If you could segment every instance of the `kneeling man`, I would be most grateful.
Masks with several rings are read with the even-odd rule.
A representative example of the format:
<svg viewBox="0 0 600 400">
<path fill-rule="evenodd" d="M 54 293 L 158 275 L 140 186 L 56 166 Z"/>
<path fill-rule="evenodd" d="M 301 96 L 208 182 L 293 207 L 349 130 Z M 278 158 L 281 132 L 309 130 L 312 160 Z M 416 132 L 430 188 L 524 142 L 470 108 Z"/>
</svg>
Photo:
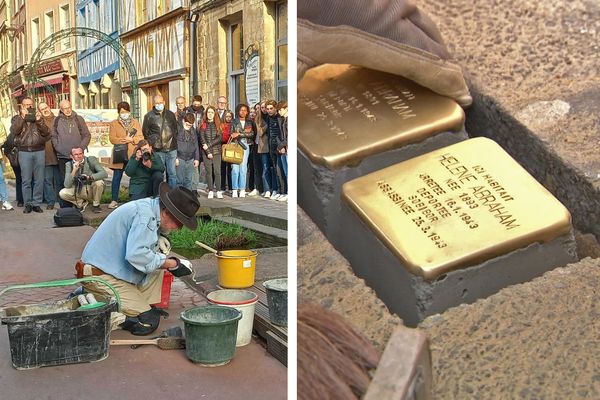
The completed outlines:
<svg viewBox="0 0 600 400">
<path fill-rule="evenodd" d="M 61 189 L 59 193 L 60 198 L 73 204 L 83 212 L 90 201 L 93 203 L 93 211 L 97 213 L 101 212 L 100 205 L 101 197 L 105 186 L 104 179 L 108 176 L 107 172 L 100 164 L 97 158 L 93 156 L 84 157 L 82 148 L 73 148 L 71 151 L 71 159 L 73 160 L 65 165 L 66 170 L 64 180 L 64 189 Z"/>
</svg>

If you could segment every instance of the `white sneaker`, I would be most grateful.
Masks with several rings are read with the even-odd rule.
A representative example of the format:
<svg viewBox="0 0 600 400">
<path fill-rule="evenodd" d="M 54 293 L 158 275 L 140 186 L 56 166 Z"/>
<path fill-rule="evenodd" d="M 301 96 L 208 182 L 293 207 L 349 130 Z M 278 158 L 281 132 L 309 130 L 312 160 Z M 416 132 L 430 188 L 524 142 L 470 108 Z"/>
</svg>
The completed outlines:
<svg viewBox="0 0 600 400">
<path fill-rule="evenodd" d="M 240 190 L 239 197 L 244 198 L 246 197 L 246 192 L 244 190 Z"/>
<path fill-rule="evenodd" d="M 111 202 L 107 207 L 110 209 L 114 209 L 118 207 L 118 203 L 115 201 L 111 201 Z"/>
<path fill-rule="evenodd" d="M 271 192 L 269 191 L 267 191 L 265 192 L 263 197 L 265 198 L 269 198 L 271 196 Z"/>
<path fill-rule="evenodd" d="M 270 199 L 276 200 L 277 199 L 280 197 L 280 193 L 279 195 L 275 190 L 275 193 L 274 191 L 270 197 Z"/>
<path fill-rule="evenodd" d="M 257 196 L 259 193 L 257 189 L 254 189 L 246 195 L 250 196 Z"/>
<path fill-rule="evenodd" d="M 237 198 L 238 196 L 238 191 L 236 190 L 232 190 L 232 198 Z"/>
<path fill-rule="evenodd" d="M 2 204 L 2 210 L 14 210 L 14 208 L 9 201 L 4 201 Z"/>
<path fill-rule="evenodd" d="M 281 195 L 277 200 L 277 201 L 286 202 L 287 200 L 287 195 L 283 194 L 285 195 Z"/>
<path fill-rule="evenodd" d="M 214 195 L 213 191 L 209 191 L 208 194 L 208 199 L 213 199 Z"/>
<path fill-rule="evenodd" d="M 223 195 L 222 191 L 217 191 L 216 195 L 217 199 L 223 199 Z"/>
</svg>

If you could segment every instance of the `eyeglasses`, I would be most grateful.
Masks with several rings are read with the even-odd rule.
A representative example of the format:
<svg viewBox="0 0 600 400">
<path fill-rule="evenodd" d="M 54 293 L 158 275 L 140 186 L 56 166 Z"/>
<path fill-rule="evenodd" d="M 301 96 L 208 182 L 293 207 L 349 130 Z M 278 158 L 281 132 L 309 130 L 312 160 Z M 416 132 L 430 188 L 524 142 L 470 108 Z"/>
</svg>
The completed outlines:
<svg viewBox="0 0 600 400">
<path fill-rule="evenodd" d="M 227 104 L 227 101 L 218 101 L 218 104 Z"/>
</svg>

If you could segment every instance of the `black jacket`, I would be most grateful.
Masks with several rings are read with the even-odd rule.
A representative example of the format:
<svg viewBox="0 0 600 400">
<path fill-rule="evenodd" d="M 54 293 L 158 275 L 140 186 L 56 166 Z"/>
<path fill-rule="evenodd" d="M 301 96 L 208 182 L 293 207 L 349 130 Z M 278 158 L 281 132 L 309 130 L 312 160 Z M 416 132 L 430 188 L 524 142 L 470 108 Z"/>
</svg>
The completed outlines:
<svg viewBox="0 0 600 400">
<path fill-rule="evenodd" d="M 201 145 L 207 144 L 208 150 L 205 151 L 206 154 L 211 153 L 215 156 L 221 153 L 222 141 L 222 134 L 216 129 L 216 125 L 213 123 L 208 123 L 208 121 L 205 125 L 201 125 L 199 132 L 200 141 Z"/>
<path fill-rule="evenodd" d="M 177 143 L 178 143 L 177 154 L 177 158 L 181 160 L 187 161 L 192 159 L 196 160 L 200 160 L 200 154 L 198 142 L 198 135 L 197 130 L 193 127 L 188 131 L 186 131 L 182 124 L 178 124 Z"/>
<path fill-rule="evenodd" d="M 287 148 L 288 128 L 288 119 L 286 116 L 285 118 L 280 116 L 278 119 L 279 126 L 280 130 L 280 134 L 277 138 L 277 149 L 278 151 L 282 149 L 282 148 L 286 148 L 286 152 L 287 152 Z"/>
<path fill-rule="evenodd" d="M 174 113 L 166 108 L 161 114 L 154 108 L 146 114 L 143 121 L 142 130 L 144 137 L 156 151 L 168 152 L 177 149 L 177 142 L 176 138 L 178 121 Z"/>
<path fill-rule="evenodd" d="M 251 145 L 253 140 L 256 136 L 257 132 L 257 128 L 255 122 L 247 118 L 245 121 L 245 125 L 242 129 L 241 121 L 237 118 L 231 121 L 230 137 L 235 131 L 240 134 L 235 140 L 242 145 L 242 147 L 246 148 Z M 247 140 L 241 140 L 245 138 Z"/>
<path fill-rule="evenodd" d="M 11 123 L 10 132 L 14 137 L 14 143 L 18 148 L 19 151 L 31 152 L 45 150 L 45 143 L 50 133 L 49 127 L 47 127 L 43 118 L 41 118 L 35 122 L 27 122 L 19 115 L 17 115 L 12 118 Z"/>
</svg>

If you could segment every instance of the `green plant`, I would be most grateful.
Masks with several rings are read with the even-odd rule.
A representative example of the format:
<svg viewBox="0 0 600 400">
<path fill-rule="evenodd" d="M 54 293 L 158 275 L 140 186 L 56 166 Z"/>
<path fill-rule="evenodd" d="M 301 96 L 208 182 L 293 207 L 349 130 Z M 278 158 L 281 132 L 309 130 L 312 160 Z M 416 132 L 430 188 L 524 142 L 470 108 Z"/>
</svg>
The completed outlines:
<svg viewBox="0 0 600 400">
<path fill-rule="evenodd" d="M 120 203 L 124 203 L 128 201 L 129 201 L 129 196 L 128 191 L 126 187 L 121 186 L 119 191 L 118 202 Z M 111 198 L 112 192 L 111 188 L 107 186 L 104 191 L 101 198 L 101 204 L 106 204 L 112 202 Z"/>
<path fill-rule="evenodd" d="M 254 232 L 235 224 L 230 224 L 214 220 L 208 221 L 199 220 L 197 229 L 194 232 L 186 228 L 173 232 L 168 236 L 173 248 L 197 248 L 196 241 L 199 241 L 219 250 L 227 248 L 252 247 L 256 245 L 257 239 Z"/>
</svg>

